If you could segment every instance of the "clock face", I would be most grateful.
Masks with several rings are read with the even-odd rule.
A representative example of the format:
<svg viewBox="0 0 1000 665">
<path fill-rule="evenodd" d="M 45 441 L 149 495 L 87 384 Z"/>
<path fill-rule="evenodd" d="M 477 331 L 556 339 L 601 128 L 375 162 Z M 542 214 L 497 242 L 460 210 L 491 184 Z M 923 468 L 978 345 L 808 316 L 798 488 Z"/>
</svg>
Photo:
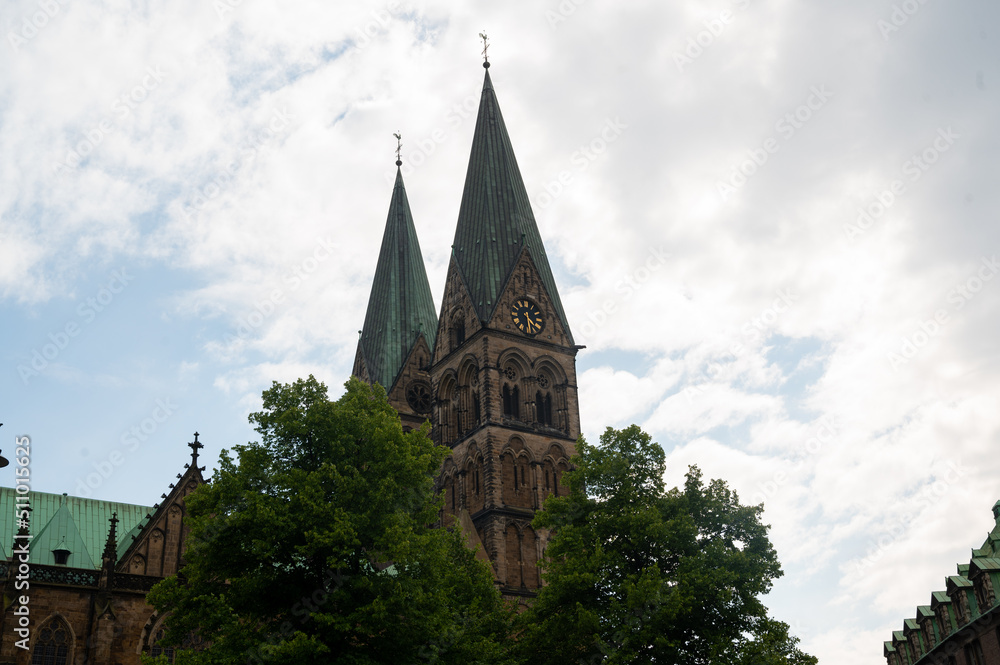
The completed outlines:
<svg viewBox="0 0 1000 665">
<path fill-rule="evenodd" d="M 515 301 L 511 311 L 512 320 L 519 330 L 528 335 L 536 335 L 541 332 L 544 326 L 544 319 L 538 306 L 533 302 L 525 298 L 520 298 Z"/>
</svg>

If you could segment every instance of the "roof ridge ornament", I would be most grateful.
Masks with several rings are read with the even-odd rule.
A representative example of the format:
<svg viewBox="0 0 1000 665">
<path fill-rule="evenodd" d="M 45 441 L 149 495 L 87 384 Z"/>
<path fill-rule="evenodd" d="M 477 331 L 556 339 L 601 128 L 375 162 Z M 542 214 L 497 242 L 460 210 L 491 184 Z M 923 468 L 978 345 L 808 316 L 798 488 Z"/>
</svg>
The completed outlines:
<svg viewBox="0 0 1000 665">
<path fill-rule="evenodd" d="M 401 145 L 402 147 L 401 138 L 401 133 L 398 129 L 393 135 L 397 140 L 396 157 L 396 163 L 397 167 L 401 167 L 402 163 L 401 158 Z"/>
<path fill-rule="evenodd" d="M 115 511 L 110 519 L 108 520 L 110 525 L 104 551 L 104 556 L 108 558 L 116 561 L 117 557 L 116 553 L 117 549 L 117 523 L 120 521 L 117 517 L 117 511 Z"/>
<path fill-rule="evenodd" d="M 197 470 L 198 468 L 198 450 L 204 447 L 202 443 L 198 441 L 199 433 L 196 431 L 194 434 L 194 441 L 187 444 L 192 450 L 192 458 L 191 467 Z"/>
<path fill-rule="evenodd" d="M 490 66 L 488 59 L 488 55 L 487 51 L 489 46 L 488 37 L 485 31 L 479 33 L 479 37 L 483 40 L 484 46 L 482 53 L 484 58 L 484 62 L 483 67 L 488 69 Z"/>
</svg>

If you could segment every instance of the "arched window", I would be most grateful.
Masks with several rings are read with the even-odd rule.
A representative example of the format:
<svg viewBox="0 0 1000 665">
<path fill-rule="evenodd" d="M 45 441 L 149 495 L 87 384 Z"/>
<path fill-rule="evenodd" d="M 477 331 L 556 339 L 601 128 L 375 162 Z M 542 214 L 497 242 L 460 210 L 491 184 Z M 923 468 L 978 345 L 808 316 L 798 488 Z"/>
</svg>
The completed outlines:
<svg viewBox="0 0 1000 665">
<path fill-rule="evenodd" d="M 477 427 L 481 423 L 481 407 L 478 392 L 472 392 L 473 412 L 474 422 Z"/>
<path fill-rule="evenodd" d="M 181 645 L 177 647 L 165 645 L 161 643 L 163 639 L 165 631 L 161 625 L 156 631 L 152 639 L 152 644 L 150 648 L 150 655 L 154 657 L 162 655 L 166 656 L 167 662 L 173 664 L 176 651 L 191 650 L 199 651 L 204 648 L 205 644 L 201 637 L 194 633 L 189 633 L 182 641 Z"/>
<path fill-rule="evenodd" d="M 456 391 L 455 376 L 446 374 L 441 380 L 437 398 L 438 410 L 438 426 L 433 429 L 443 445 L 452 445 L 458 437 L 457 418 L 455 401 Z"/>
<path fill-rule="evenodd" d="M 552 397 L 550 392 L 543 393 L 537 390 L 535 399 L 536 405 L 536 415 L 539 424 L 550 427 L 553 427 L 552 408 Z"/>
<path fill-rule="evenodd" d="M 519 418 L 519 390 L 517 385 L 511 386 L 505 383 L 502 389 L 503 407 L 503 412 L 506 417 Z"/>
<path fill-rule="evenodd" d="M 157 632 L 154 638 L 154 642 L 151 648 L 151 655 L 154 657 L 161 655 L 165 655 L 167 659 L 168 663 L 174 663 L 175 649 L 171 646 L 163 647 L 160 643 L 164 635 L 164 631 L 161 627 Z"/>
<path fill-rule="evenodd" d="M 31 665 L 66 665 L 70 662 L 71 638 L 69 629 L 65 622 L 59 617 L 54 617 L 45 623 L 39 632 L 32 651 Z"/>
<path fill-rule="evenodd" d="M 465 322 L 464 317 L 462 312 L 457 312 L 452 319 L 451 336 L 451 350 L 455 350 L 464 343 L 466 337 Z"/>
</svg>

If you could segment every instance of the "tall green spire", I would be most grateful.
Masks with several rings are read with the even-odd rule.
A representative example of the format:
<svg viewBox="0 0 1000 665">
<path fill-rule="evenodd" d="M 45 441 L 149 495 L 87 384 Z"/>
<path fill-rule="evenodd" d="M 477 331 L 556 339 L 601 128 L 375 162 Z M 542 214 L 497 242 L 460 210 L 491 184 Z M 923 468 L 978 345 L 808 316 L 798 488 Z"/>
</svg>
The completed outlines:
<svg viewBox="0 0 1000 665">
<path fill-rule="evenodd" d="M 491 318 L 498 299 L 524 247 L 529 252 L 561 322 L 569 335 L 569 327 L 498 103 L 489 74 L 488 63 L 484 82 L 454 242 L 454 254 L 480 319 L 485 322 Z"/>
<path fill-rule="evenodd" d="M 377 382 L 387 389 L 391 388 L 420 335 L 424 336 L 429 347 L 433 349 L 437 326 L 437 317 L 401 173 L 398 167 L 381 247 L 360 342 L 363 358 L 372 382 Z"/>
</svg>

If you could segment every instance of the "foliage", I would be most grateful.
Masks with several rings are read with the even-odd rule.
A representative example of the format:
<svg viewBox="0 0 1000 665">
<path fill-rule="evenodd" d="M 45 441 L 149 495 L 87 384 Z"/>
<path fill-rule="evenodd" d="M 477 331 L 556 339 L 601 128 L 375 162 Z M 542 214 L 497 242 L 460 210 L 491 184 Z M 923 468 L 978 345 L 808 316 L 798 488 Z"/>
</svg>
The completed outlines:
<svg viewBox="0 0 1000 665">
<path fill-rule="evenodd" d="M 737 495 L 720 479 L 704 485 L 699 468 L 690 467 L 683 487 L 666 491 L 664 484 L 665 456 L 661 447 L 635 425 L 623 430 L 607 429 L 596 448 L 580 439 L 573 470 L 566 475 L 570 492 L 561 498 L 549 497 L 534 520 L 534 527 L 554 530 L 543 560 L 545 585 L 530 610 L 520 617 L 519 654 L 523 662 L 538 665 L 589 663 L 649 663 L 735 665 L 815 665 L 816 659 L 800 651 L 786 624 L 769 619 L 760 598 L 782 572 L 776 554 L 767 537 L 767 526 L 760 523 L 761 506 L 740 506 Z"/>
<path fill-rule="evenodd" d="M 178 651 L 175 663 L 331 663 L 357 664 L 422 662 L 501 663 L 512 614 L 495 590 L 489 566 L 477 561 L 458 533 L 430 526 L 437 521 L 441 499 L 433 492 L 433 479 L 448 451 L 429 440 L 428 427 L 405 433 L 382 388 L 351 378 L 341 399 L 330 402 L 325 385 L 310 377 L 291 384 L 275 384 L 263 394 L 263 410 L 250 416 L 262 441 L 235 447 L 236 460 L 225 450 L 213 479 L 186 498 L 187 522 L 192 528 L 181 574 L 159 583 L 148 597 L 159 613 L 169 612 L 166 640 L 175 644 L 193 632 L 210 644 L 203 651 Z"/>
</svg>

